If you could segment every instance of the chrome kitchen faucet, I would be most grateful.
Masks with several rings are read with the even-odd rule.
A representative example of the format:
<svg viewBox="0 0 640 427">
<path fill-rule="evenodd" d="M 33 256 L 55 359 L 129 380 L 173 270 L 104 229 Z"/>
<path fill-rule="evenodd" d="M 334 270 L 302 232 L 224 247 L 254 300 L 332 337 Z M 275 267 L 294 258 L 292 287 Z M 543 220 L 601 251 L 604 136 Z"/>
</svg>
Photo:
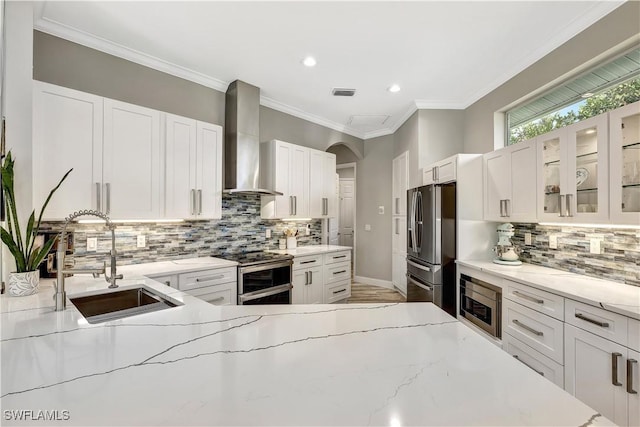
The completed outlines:
<svg viewBox="0 0 640 427">
<path fill-rule="evenodd" d="M 117 274 L 115 238 L 115 226 L 111 221 L 108 216 L 98 211 L 90 210 L 82 210 L 73 213 L 65 218 L 65 222 L 58 239 L 57 254 L 57 279 L 54 284 L 55 288 L 55 293 L 53 297 L 55 301 L 55 311 L 63 311 L 66 307 L 66 298 L 64 274 L 93 274 L 94 277 L 99 277 L 100 274 L 105 274 L 105 279 L 109 284 L 109 288 L 117 288 L 116 280 L 124 278 L 122 274 Z M 72 220 L 82 216 L 95 216 L 104 220 L 108 228 L 111 232 L 111 238 L 112 246 L 110 254 L 110 277 L 106 273 L 106 260 L 104 263 L 102 269 L 64 269 L 66 228 Z"/>
</svg>

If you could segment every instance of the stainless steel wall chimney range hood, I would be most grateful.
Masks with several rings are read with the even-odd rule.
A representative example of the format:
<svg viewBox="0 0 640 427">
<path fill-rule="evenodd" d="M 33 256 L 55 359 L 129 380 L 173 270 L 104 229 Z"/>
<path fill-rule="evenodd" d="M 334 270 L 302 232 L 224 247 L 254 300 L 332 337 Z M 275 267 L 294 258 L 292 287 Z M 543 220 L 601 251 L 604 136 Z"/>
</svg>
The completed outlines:
<svg viewBox="0 0 640 427">
<path fill-rule="evenodd" d="M 226 92 L 225 119 L 225 193 L 246 193 L 272 195 L 282 195 L 282 193 L 267 189 L 260 188 L 260 172 L 259 111 L 260 91 L 258 87 L 236 80 L 230 84 Z"/>
</svg>

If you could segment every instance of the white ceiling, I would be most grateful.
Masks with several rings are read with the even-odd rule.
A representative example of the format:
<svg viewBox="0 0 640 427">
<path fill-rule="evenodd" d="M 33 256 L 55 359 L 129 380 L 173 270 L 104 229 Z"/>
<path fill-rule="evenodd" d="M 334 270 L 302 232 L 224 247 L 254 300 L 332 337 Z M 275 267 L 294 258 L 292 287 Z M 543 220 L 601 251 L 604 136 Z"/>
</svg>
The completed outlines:
<svg viewBox="0 0 640 427">
<path fill-rule="evenodd" d="M 465 108 L 620 5 L 618 1 L 510 1 L 348 2 L 273 2 L 269 1 L 185 2 L 99 2 L 46 1 L 35 8 L 35 28 L 223 91 L 232 80 L 240 79 L 262 88 L 262 104 L 362 138 L 392 133 L 417 108 Z M 331 96 L 332 87 L 356 88 L 357 92 L 353 98 Z M 313 55 L 318 63 L 313 69 L 300 64 L 305 55 Z M 352 120 L 352 116 L 391 116 L 385 120 Z M 386 90 L 394 82 L 403 88 L 398 94 Z"/>
</svg>

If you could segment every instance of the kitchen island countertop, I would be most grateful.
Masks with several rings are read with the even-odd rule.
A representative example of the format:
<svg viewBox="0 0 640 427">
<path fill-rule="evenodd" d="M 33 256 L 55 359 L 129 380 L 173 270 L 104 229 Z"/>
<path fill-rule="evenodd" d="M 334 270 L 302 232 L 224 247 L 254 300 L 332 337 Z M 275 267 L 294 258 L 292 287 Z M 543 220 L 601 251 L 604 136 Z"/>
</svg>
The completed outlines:
<svg viewBox="0 0 640 427">
<path fill-rule="evenodd" d="M 121 280 L 122 287 L 140 282 L 185 304 L 183 306 L 95 325 L 88 324 L 71 303 L 63 312 L 53 312 L 52 288 L 46 283 L 37 295 L 26 297 L 0 297 L 2 374 L 0 402 L 3 410 L 3 425 L 298 425 L 612 425 L 607 419 L 523 365 L 430 303 L 345 305 L 232 306 L 216 307 L 148 278 Z M 73 278 L 67 288 L 70 294 L 90 289 L 107 288 L 104 279 Z M 46 410 L 68 420 L 49 423 L 32 419 Z M 32 411 L 29 421 L 15 421 L 21 411 Z"/>
<path fill-rule="evenodd" d="M 352 248 L 347 246 L 327 245 L 308 245 L 306 246 L 299 246 L 294 249 L 283 249 L 269 250 L 268 252 L 291 255 L 295 257 L 324 254 L 327 253 L 343 251 L 347 250 L 351 252 Z"/>
</svg>

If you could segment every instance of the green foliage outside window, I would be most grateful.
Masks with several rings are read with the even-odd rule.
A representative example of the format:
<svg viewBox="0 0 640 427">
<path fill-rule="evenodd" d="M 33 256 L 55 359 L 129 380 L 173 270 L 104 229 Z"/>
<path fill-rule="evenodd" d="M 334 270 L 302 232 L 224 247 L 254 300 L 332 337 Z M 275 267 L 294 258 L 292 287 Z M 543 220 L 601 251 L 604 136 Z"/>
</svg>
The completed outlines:
<svg viewBox="0 0 640 427">
<path fill-rule="evenodd" d="M 564 114 L 557 112 L 553 113 L 529 123 L 513 128 L 509 129 L 509 145 L 533 138 L 537 136 L 548 132 L 595 116 L 604 113 L 640 100 L 640 78 L 638 78 L 621 84 L 613 88 L 582 101 L 576 111 L 570 110 Z"/>
</svg>

